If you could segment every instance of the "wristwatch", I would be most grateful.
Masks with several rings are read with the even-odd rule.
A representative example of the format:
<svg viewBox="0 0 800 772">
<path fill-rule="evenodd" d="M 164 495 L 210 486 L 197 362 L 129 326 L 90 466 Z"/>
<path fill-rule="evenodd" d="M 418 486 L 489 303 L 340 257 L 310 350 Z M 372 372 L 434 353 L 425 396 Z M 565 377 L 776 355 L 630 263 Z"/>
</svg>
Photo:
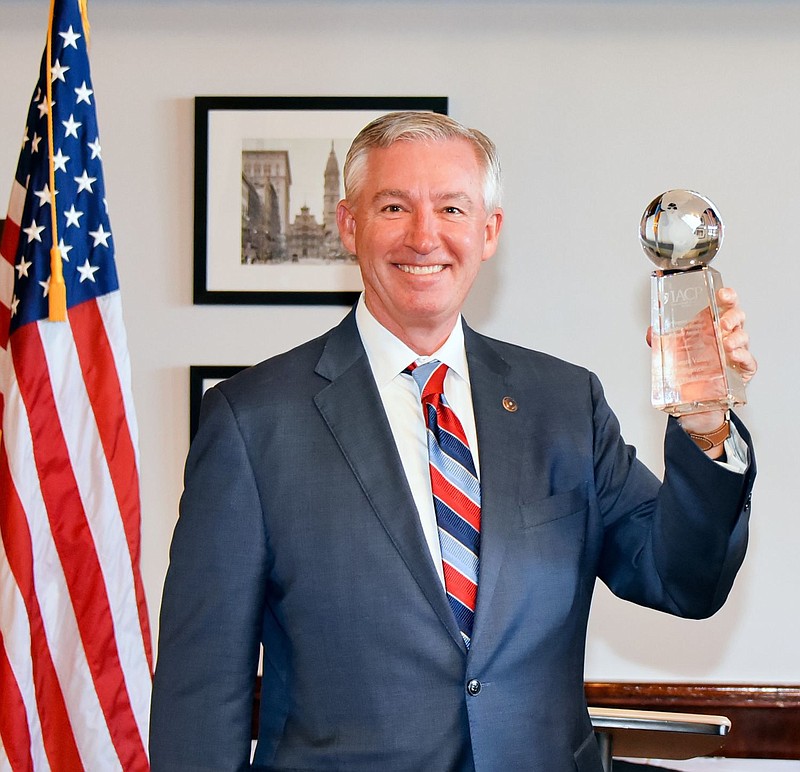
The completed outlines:
<svg viewBox="0 0 800 772">
<path fill-rule="evenodd" d="M 697 445 L 702 451 L 707 452 L 718 446 L 722 445 L 726 439 L 730 437 L 730 422 L 726 419 L 718 428 L 710 432 L 705 433 L 687 432 L 689 436 Z"/>
</svg>

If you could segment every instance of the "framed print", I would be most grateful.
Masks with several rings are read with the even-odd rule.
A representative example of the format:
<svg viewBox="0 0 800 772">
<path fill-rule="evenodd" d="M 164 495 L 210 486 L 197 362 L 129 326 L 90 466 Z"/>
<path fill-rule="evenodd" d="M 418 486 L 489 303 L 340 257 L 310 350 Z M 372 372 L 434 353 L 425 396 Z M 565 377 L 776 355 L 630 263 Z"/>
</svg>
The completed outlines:
<svg viewBox="0 0 800 772">
<path fill-rule="evenodd" d="M 198 429 L 200 414 L 200 409 L 202 398 L 206 390 L 246 368 L 246 366 L 190 366 L 190 442 L 194 437 Z"/>
<path fill-rule="evenodd" d="M 447 113 L 447 97 L 195 97 L 194 304 L 352 304 L 363 287 L 355 257 L 341 245 L 336 224 L 336 207 L 343 194 L 341 168 L 353 137 L 370 121 L 388 112 L 408 109 Z"/>
</svg>

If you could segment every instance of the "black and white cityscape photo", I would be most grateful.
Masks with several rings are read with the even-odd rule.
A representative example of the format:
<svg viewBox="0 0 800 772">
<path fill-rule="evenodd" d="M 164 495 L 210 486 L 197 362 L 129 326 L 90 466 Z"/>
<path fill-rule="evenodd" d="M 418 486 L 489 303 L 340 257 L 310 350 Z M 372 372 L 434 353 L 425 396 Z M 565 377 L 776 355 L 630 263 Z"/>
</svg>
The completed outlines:
<svg viewBox="0 0 800 772">
<path fill-rule="evenodd" d="M 241 261 L 243 265 L 266 264 L 295 264 L 318 265 L 337 263 L 355 263 L 355 257 L 344 248 L 339 237 L 336 221 L 336 206 L 342 195 L 341 165 L 349 140 L 283 139 L 244 139 L 242 143 L 241 244 Z"/>
</svg>

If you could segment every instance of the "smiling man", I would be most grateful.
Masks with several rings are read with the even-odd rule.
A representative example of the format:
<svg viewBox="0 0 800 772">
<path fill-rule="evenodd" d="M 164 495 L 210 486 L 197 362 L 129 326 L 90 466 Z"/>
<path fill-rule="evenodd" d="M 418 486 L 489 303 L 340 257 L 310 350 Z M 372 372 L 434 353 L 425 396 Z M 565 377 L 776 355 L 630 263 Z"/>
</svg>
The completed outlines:
<svg viewBox="0 0 800 772">
<path fill-rule="evenodd" d="M 151 723 L 152 770 L 244 770 L 249 764 L 252 708 L 260 645 L 264 654 L 255 770 L 349 770 L 368 772 L 600 772 L 602 768 L 583 693 L 583 661 L 588 610 L 597 577 L 624 599 L 685 617 L 707 617 L 722 606 L 744 556 L 755 467 L 749 437 L 738 419 L 716 411 L 667 421 L 664 483 L 654 478 L 625 443 L 596 377 L 579 366 L 477 334 L 461 319 L 461 309 L 482 263 L 494 254 L 501 228 L 500 173 L 495 147 L 484 134 L 432 113 L 394 113 L 375 120 L 356 137 L 345 164 L 346 197 L 337 208 L 341 240 L 359 259 L 365 290 L 357 305 L 338 326 L 314 341 L 255 366 L 212 389 L 204 396 L 201 423 L 187 460 L 185 486 L 164 594 Z M 720 294 L 726 353 L 748 379 L 757 370 L 734 291 Z"/>
</svg>

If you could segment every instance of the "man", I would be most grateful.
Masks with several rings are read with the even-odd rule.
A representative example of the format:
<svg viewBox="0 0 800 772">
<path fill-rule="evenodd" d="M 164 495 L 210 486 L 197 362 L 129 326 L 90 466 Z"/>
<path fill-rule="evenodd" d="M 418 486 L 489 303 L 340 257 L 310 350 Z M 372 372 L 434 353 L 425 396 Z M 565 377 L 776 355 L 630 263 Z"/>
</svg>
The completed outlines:
<svg viewBox="0 0 800 772">
<path fill-rule="evenodd" d="M 491 141 L 442 115 L 404 113 L 379 118 L 356 137 L 345 164 L 346 198 L 337 209 L 342 242 L 358 256 L 366 289 L 356 309 L 326 335 L 250 369 L 210 391 L 204 399 L 201 425 L 187 461 L 186 482 L 165 589 L 152 713 L 151 750 L 153 770 L 244 769 L 248 764 L 251 710 L 260 642 L 263 646 L 263 679 L 255 767 L 272 770 L 343 770 L 600 772 L 602 766 L 582 692 L 585 631 L 596 576 L 623 598 L 687 617 L 709 616 L 723 604 L 744 555 L 754 467 L 745 430 L 734 418 L 734 438 L 721 443 L 727 419 L 721 411 L 669 420 L 665 445 L 667 471 L 663 485 L 634 458 L 593 374 L 550 357 L 483 337 L 461 322 L 460 311 L 481 264 L 494 254 L 503 218 L 499 203 L 499 167 Z M 733 291 L 720 297 L 728 356 L 749 378 L 756 370 Z M 445 498 L 455 511 L 463 503 L 474 544 L 464 548 L 438 519 Z M 459 464 L 434 461 L 449 437 L 458 437 Z M 444 396 L 426 393 L 434 371 L 444 375 Z M 439 493 L 451 471 L 465 482 Z M 451 550 L 469 557 L 455 572 Z"/>
</svg>

